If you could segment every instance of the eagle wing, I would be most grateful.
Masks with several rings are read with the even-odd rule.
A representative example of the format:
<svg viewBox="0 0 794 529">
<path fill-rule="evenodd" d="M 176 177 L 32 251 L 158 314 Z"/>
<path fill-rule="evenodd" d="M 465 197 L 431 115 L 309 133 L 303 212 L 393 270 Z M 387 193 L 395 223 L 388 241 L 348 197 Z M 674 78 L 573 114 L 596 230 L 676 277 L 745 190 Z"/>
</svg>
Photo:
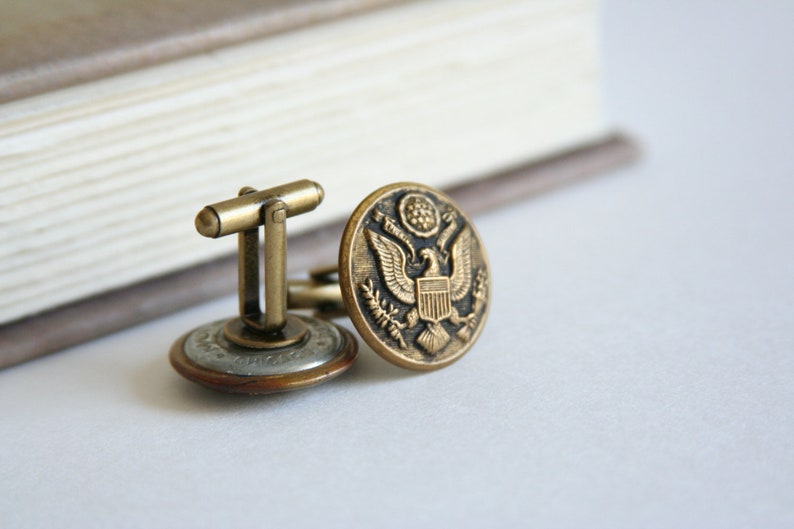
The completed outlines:
<svg viewBox="0 0 794 529">
<path fill-rule="evenodd" d="M 407 276 L 405 270 L 406 258 L 402 249 L 394 242 L 386 237 L 366 228 L 365 235 L 370 246 L 374 251 L 377 257 L 380 270 L 386 285 L 391 292 L 397 299 L 406 304 L 411 305 L 415 303 L 415 288 L 414 281 Z"/>
<path fill-rule="evenodd" d="M 450 279 L 451 297 L 452 301 L 458 301 L 464 298 L 470 290 L 472 282 L 471 234 L 471 229 L 467 226 L 460 232 L 451 246 L 452 256 L 452 271 Z"/>
</svg>

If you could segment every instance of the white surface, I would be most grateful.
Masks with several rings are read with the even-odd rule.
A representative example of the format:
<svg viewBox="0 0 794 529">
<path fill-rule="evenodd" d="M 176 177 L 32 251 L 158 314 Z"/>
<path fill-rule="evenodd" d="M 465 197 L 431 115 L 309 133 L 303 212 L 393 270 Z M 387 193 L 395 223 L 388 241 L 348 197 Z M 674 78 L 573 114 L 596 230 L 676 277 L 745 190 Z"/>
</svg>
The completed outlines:
<svg viewBox="0 0 794 529">
<path fill-rule="evenodd" d="M 794 523 L 794 203 L 794 74 L 791 67 L 791 2 L 685 2 L 681 3 L 610 2 L 605 13 L 609 105 L 616 120 L 645 140 L 647 152 L 641 164 L 476 220 L 490 254 L 495 286 L 490 321 L 479 345 L 464 360 L 438 373 L 414 374 L 389 366 L 365 348 L 357 365 L 345 377 L 314 389 L 267 398 L 242 398 L 211 393 L 180 379 L 167 365 L 166 350 L 183 330 L 235 311 L 234 299 L 222 300 L 1 373 L 0 523 L 4 527 L 672 527 L 791 527 Z"/>
</svg>

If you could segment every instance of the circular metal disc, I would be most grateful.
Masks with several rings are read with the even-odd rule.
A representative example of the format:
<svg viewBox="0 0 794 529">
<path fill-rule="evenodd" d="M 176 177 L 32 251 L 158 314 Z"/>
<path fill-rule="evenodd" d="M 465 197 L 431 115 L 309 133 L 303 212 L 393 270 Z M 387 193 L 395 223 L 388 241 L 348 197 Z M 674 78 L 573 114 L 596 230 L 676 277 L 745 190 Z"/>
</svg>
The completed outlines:
<svg viewBox="0 0 794 529">
<path fill-rule="evenodd" d="M 359 334 L 373 350 L 390 362 L 409 369 L 430 370 L 443 367 L 457 360 L 469 350 L 481 333 L 490 305 L 490 271 L 485 251 L 478 234 L 470 220 L 449 197 L 434 189 L 416 183 L 400 183 L 384 187 L 371 194 L 356 208 L 345 228 L 340 248 L 340 286 L 347 310 Z"/>
<path fill-rule="evenodd" d="M 263 394 L 302 388 L 323 382 L 340 374 L 352 365 L 357 355 L 357 345 L 353 336 L 343 328 L 324 320 L 291 314 L 305 323 L 307 330 L 305 338 L 298 343 L 276 348 L 253 348 L 240 346 L 228 340 L 224 335 L 223 329 L 228 320 L 222 320 L 200 326 L 181 337 L 172 347 L 170 353 L 171 364 L 180 374 L 193 381 L 217 390 L 234 393 Z"/>
</svg>

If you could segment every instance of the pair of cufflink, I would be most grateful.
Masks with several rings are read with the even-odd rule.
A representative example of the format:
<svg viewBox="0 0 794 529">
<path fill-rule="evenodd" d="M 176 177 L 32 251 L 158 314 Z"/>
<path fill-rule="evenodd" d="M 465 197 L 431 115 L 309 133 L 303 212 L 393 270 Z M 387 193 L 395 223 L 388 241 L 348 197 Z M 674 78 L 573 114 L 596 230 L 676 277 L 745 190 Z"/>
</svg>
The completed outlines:
<svg viewBox="0 0 794 529">
<path fill-rule="evenodd" d="M 361 337 L 376 353 L 396 365 L 413 370 L 432 370 L 447 366 L 465 354 L 481 334 L 490 304 L 489 267 L 482 241 L 470 220 L 445 194 L 421 184 L 401 183 L 382 187 L 365 198 L 349 218 L 341 239 L 338 266 L 315 270 L 306 281 L 286 281 L 286 218 L 315 210 L 325 195 L 318 183 L 304 179 L 262 191 L 244 187 L 237 197 L 205 207 L 196 217 L 197 232 L 211 238 L 238 234 L 238 265 L 239 317 L 204 324 L 179 338 L 170 349 L 170 363 L 185 378 L 223 392 L 261 394 L 303 388 L 334 378 L 350 368 L 358 355 L 358 345 L 351 332 L 327 320 L 332 316 L 347 314 Z M 259 271 L 259 227 L 264 225 L 265 311 L 261 311 Z M 314 309 L 312 316 L 290 312 L 286 309 Z"/>
</svg>

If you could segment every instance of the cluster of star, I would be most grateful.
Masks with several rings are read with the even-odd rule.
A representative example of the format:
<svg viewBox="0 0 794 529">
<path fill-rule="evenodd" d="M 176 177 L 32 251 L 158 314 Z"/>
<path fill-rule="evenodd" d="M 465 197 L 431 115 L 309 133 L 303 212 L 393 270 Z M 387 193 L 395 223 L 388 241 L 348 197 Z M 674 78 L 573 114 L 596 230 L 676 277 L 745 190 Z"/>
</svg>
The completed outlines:
<svg viewBox="0 0 794 529">
<path fill-rule="evenodd" d="M 437 228 L 439 220 L 437 210 L 430 200 L 422 196 L 411 196 L 406 199 L 403 205 L 404 221 L 415 229 L 420 234 L 430 234 Z"/>
</svg>

